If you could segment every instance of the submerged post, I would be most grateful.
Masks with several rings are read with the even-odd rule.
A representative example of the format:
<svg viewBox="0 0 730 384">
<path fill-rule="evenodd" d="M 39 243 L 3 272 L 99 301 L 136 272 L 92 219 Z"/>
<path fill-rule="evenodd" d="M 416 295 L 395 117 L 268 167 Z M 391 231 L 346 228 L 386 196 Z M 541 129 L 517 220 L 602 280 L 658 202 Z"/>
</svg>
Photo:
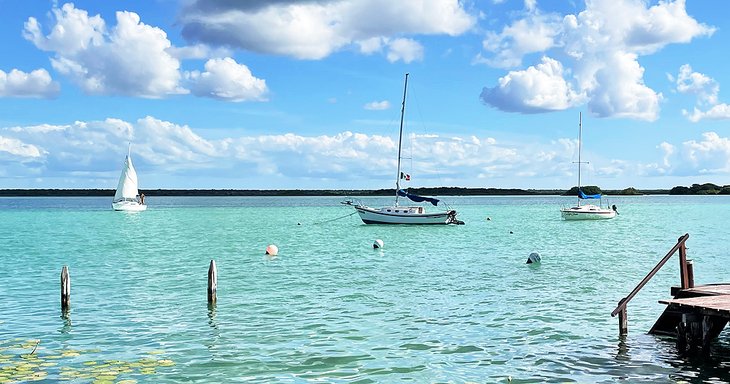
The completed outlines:
<svg viewBox="0 0 730 384">
<path fill-rule="evenodd" d="M 619 335 L 622 336 L 627 334 L 628 332 L 627 309 L 626 306 L 622 306 L 624 307 L 619 311 L 618 315 L 619 321 Z M 624 298 L 619 301 L 619 306 L 627 299 L 625 298 Z"/>
<path fill-rule="evenodd" d="M 217 299 L 217 270 L 215 261 L 211 260 L 208 273 L 208 286 L 207 293 L 208 303 L 212 304 L 216 303 Z"/>
<path fill-rule="evenodd" d="M 60 279 L 61 281 L 61 308 L 63 312 L 69 311 L 70 303 L 70 278 L 69 271 L 67 266 L 63 266 Z"/>
</svg>

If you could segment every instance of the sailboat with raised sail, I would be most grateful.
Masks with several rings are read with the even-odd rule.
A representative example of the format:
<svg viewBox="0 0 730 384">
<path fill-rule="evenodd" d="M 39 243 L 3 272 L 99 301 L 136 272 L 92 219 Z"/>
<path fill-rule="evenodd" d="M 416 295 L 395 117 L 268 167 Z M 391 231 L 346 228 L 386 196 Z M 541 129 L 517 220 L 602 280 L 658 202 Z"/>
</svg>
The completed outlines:
<svg viewBox="0 0 730 384">
<path fill-rule="evenodd" d="M 582 144 L 582 113 L 579 113 L 579 120 L 578 156 L 578 198 L 576 206 L 561 209 L 561 215 L 564 220 L 584 220 L 607 219 L 613 218 L 618 214 L 615 205 L 611 208 L 606 207 L 602 208 L 602 194 L 598 194 L 586 195 L 581 188 L 581 164 L 583 163 L 581 158 Z M 583 203 L 584 200 L 598 200 L 598 204 Z"/>
<path fill-rule="evenodd" d="M 403 206 L 398 203 L 401 197 L 407 198 L 414 202 L 425 202 L 430 203 L 434 206 L 438 206 L 440 200 L 432 197 L 425 197 L 413 194 L 401 188 L 400 182 L 404 178 L 410 179 L 410 175 L 405 175 L 401 170 L 401 156 L 404 118 L 409 73 L 405 73 L 405 77 L 403 97 L 400 120 L 400 124 L 398 144 L 398 152 L 396 180 L 395 201 L 393 205 L 379 208 L 368 207 L 360 203 L 356 203 L 350 200 L 343 202 L 345 204 L 352 205 L 362 220 L 366 224 L 464 224 L 456 218 L 457 212 L 451 209 L 435 212 L 427 212 L 424 206 Z"/>
<path fill-rule="evenodd" d="M 112 208 L 116 211 L 144 211 L 147 207 L 144 202 L 144 195 L 140 195 L 138 189 L 138 178 L 131 159 L 131 143 L 127 155 L 125 159 L 114 198 L 112 204 Z"/>
</svg>

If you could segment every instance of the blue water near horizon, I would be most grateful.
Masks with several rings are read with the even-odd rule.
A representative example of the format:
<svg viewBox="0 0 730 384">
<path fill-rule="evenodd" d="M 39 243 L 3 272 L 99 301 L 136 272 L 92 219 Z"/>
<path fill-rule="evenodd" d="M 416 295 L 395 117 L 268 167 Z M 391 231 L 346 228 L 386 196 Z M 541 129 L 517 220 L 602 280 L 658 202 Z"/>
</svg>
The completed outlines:
<svg viewBox="0 0 730 384">
<path fill-rule="evenodd" d="M 679 357 L 672 340 L 646 334 L 664 308 L 657 300 L 669 298 L 669 287 L 680 284 L 676 255 L 628 306 L 629 335 L 620 339 L 617 320 L 609 315 L 614 308 L 684 234 L 689 232 L 688 255 L 695 263 L 695 283 L 728 282 L 730 196 L 623 196 L 610 198 L 621 214 L 611 221 L 562 222 L 558 209 L 573 203 L 575 198 L 552 196 L 443 197 L 467 224 L 462 226 L 364 226 L 337 197 L 148 197 L 148 211 L 132 214 L 110 211 L 110 197 L 58 197 L 0 198 L 0 382 L 32 371 L 48 383 L 70 378 L 77 382 L 319 382 L 506 382 L 519 383 L 564 382 L 730 382 L 727 364 L 730 346 L 725 332 L 713 345 L 713 356 L 700 360 Z M 62 265 L 69 265 L 72 285 L 71 310 L 66 319 L 60 315 L 59 278 Z M 207 271 L 211 258 L 217 262 L 219 278 L 217 306 L 209 308 L 206 301 Z M 280 254 L 273 258 L 263 255 L 267 244 L 277 244 Z M 524 264 L 531 251 L 541 253 L 540 265 Z M 361 198 L 371 206 L 390 203 L 390 198 Z M 374 239 L 384 240 L 383 249 L 372 249 Z"/>
</svg>

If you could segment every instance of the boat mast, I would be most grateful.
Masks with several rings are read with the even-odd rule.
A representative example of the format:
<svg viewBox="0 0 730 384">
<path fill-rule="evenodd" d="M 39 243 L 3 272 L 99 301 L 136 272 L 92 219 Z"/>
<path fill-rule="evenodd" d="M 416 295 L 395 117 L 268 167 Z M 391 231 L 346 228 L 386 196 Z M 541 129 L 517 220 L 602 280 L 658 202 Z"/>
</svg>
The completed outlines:
<svg viewBox="0 0 730 384">
<path fill-rule="evenodd" d="M 581 163 L 582 131 L 582 112 L 579 112 L 579 142 L 578 163 L 578 192 L 580 197 L 581 179 Z"/>
<path fill-rule="evenodd" d="M 395 201 L 395 206 L 398 206 L 398 191 L 400 190 L 401 168 L 401 158 L 402 138 L 404 118 L 405 107 L 406 103 L 406 97 L 408 77 L 409 73 L 406 73 L 405 76 L 404 88 L 400 121 L 399 137 L 398 144 L 397 172 L 396 182 Z"/>
</svg>

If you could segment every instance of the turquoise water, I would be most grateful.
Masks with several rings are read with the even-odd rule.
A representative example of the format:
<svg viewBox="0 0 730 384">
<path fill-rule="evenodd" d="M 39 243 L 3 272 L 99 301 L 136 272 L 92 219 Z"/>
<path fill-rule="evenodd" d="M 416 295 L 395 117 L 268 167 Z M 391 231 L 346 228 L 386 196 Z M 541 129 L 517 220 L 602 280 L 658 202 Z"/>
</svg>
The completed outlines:
<svg viewBox="0 0 730 384">
<path fill-rule="evenodd" d="M 285 383 L 406 382 L 567 382 L 730 382 L 727 364 L 730 346 L 724 333 L 713 346 L 713 357 L 701 360 L 679 358 L 673 341 L 645 334 L 664 308 L 657 300 L 669 298 L 670 286 L 679 284 L 678 259 L 674 257 L 628 306 L 629 336 L 619 339 L 617 319 L 609 313 L 685 233 L 690 233 L 688 256 L 694 260 L 696 284 L 728 281 L 730 196 L 650 196 L 611 198 L 621 214 L 613 221 L 561 222 L 559 208 L 574 201 L 564 197 L 446 197 L 466 226 L 367 226 L 332 197 L 256 198 L 166 198 L 149 196 L 147 212 L 132 214 L 110 211 L 110 198 L 1 198 L 0 208 L 0 383 L 32 375 L 49 383 L 69 378 L 77 382 L 281 382 Z M 70 314 L 61 316 L 59 277 L 62 266 L 69 265 L 72 287 Z M 216 260 L 219 278 L 217 306 L 209 308 L 206 301 L 207 271 L 211 258 Z M 541 253 L 541 265 L 524 264 L 531 251 Z M 279 257 L 264 256 L 267 244 L 277 244 Z M 387 204 L 391 199 L 364 198 L 369 205 Z M 371 249 L 375 238 L 384 240 L 384 249 Z"/>
</svg>

